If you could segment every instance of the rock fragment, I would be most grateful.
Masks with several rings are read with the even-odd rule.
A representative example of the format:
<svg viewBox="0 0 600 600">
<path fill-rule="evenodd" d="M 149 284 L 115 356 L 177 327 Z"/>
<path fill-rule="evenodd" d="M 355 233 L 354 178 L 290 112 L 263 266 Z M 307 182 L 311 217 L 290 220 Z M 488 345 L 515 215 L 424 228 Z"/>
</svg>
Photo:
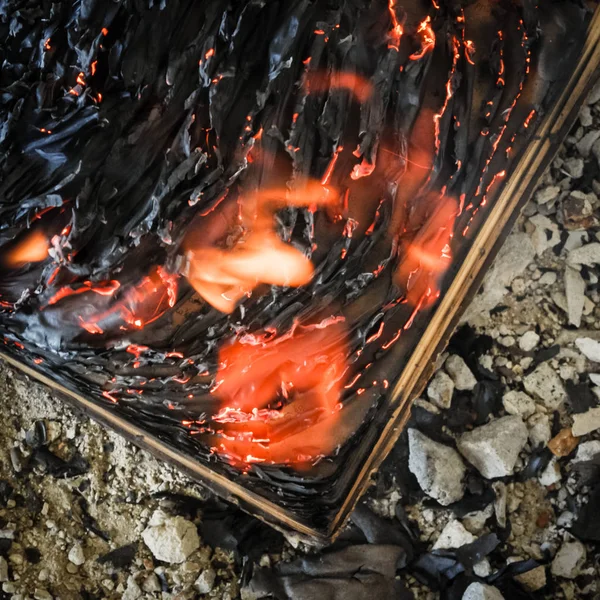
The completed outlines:
<svg viewBox="0 0 600 600">
<path fill-rule="evenodd" d="M 464 594 L 461 600 L 504 600 L 503 596 L 497 588 L 477 582 L 476 582 L 469 585 Z"/>
<path fill-rule="evenodd" d="M 574 190 L 564 202 L 562 206 L 563 221 L 566 229 L 572 231 L 580 230 L 591 227 L 597 224 L 592 203 L 596 199 L 593 195 L 589 195 L 579 190 Z"/>
<path fill-rule="evenodd" d="M 504 529 L 506 526 L 507 493 L 506 485 L 500 481 L 496 481 L 492 486 L 495 494 L 494 507 L 494 512 L 499 526 Z"/>
<path fill-rule="evenodd" d="M 583 265 L 592 266 L 595 264 L 600 264 L 600 243 L 594 242 L 575 249 L 570 252 L 567 257 L 567 262 L 573 265 Z"/>
<path fill-rule="evenodd" d="M 84 552 L 82 547 L 80 543 L 75 543 L 70 550 L 68 554 L 68 560 L 75 565 L 80 566 L 85 563 L 85 557 Z"/>
<path fill-rule="evenodd" d="M 560 457 L 565 457 L 572 453 L 579 443 L 579 439 L 574 436 L 571 428 L 564 428 L 548 443 L 548 447 L 555 456 Z"/>
<path fill-rule="evenodd" d="M 538 214 L 530 218 L 529 221 L 535 228 L 532 234 L 531 239 L 537 255 L 541 255 L 547 250 L 559 244 L 561 240 L 560 230 L 557 224 L 544 215 Z"/>
<path fill-rule="evenodd" d="M 549 418 L 547 414 L 537 413 L 528 419 L 527 426 L 529 429 L 529 438 L 533 447 L 545 446 L 551 440 L 551 427 Z"/>
<path fill-rule="evenodd" d="M 161 511 L 156 511 L 152 517 L 149 526 L 142 532 L 142 538 L 156 559 L 172 564 L 183 563 L 190 554 L 200 547 L 200 542 L 195 525 L 181 516 L 170 517 Z"/>
<path fill-rule="evenodd" d="M 525 352 L 529 352 L 535 349 L 538 345 L 540 340 L 540 336 L 534 331 L 528 331 L 522 335 L 519 339 L 519 347 Z"/>
<path fill-rule="evenodd" d="M 542 471 L 538 478 L 540 484 L 545 487 L 550 487 L 561 481 L 562 475 L 561 476 L 560 466 L 558 463 L 556 458 L 554 457 Z"/>
<path fill-rule="evenodd" d="M 579 179 L 583 176 L 584 168 L 584 163 L 583 159 L 576 157 L 571 157 L 564 162 L 564 167 L 567 173 L 574 179 Z"/>
<path fill-rule="evenodd" d="M 460 456 L 454 449 L 436 442 L 430 439 L 419 431 L 411 428 L 408 432 L 409 444 L 409 469 L 415 476 L 422 490 L 445 507 L 463 498 L 465 486 L 463 480 L 466 468 Z"/>
<path fill-rule="evenodd" d="M 463 434 L 459 439 L 457 445 L 460 452 L 483 476 L 489 479 L 512 475 L 520 452 L 528 440 L 528 431 L 522 419 L 517 416 L 508 416 L 496 420 Z"/>
<path fill-rule="evenodd" d="M 487 273 L 482 286 L 482 291 L 473 301 L 463 316 L 463 322 L 474 322 L 481 318 L 489 318 L 488 312 L 499 304 L 507 292 L 508 287 L 516 277 L 522 274 L 535 257 L 536 251 L 529 235 L 523 231 L 509 235 L 497 256 L 492 266 Z"/>
<path fill-rule="evenodd" d="M 454 383 L 451 377 L 445 372 L 441 370 L 438 370 L 428 386 L 427 394 L 432 403 L 439 407 L 439 408 L 446 409 L 450 408 L 454 389 Z"/>
<path fill-rule="evenodd" d="M 567 396 L 561 380 L 559 376 L 553 368 L 547 363 L 542 363 L 531 373 L 523 379 L 525 390 L 539 400 L 547 408 L 553 411 L 557 409 L 563 403 Z"/>
<path fill-rule="evenodd" d="M 9 581 L 9 571 L 8 564 L 5 558 L 0 556 L 0 582 L 5 582 Z"/>
<path fill-rule="evenodd" d="M 580 352 L 586 356 L 590 360 L 594 362 L 600 362 L 600 342 L 587 337 L 583 337 L 575 340 L 575 343 Z"/>
<path fill-rule="evenodd" d="M 579 573 L 586 559 L 586 551 L 584 546 L 578 540 L 564 543 L 556 555 L 551 566 L 551 571 L 554 576 L 570 579 L 574 579 Z"/>
<path fill-rule="evenodd" d="M 600 454 L 600 440 L 593 440 L 586 442 L 582 443 L 579 447 L 576 456 L 572 462 L 574 463 L 585 462 L 589 461 L 593 459 Z"/>
<path fill-rule="evenodd" d="M 211 592 L 214 586 L 216 578 L 216 572 L 211 568 L 207 568 L 202 571 L 199 576 L 196 580 L 194 584 L 195 589 L 201 594 L 207 594 Z"/>
<path fill-rule="evenodd" d="M 535 195 L 535 199 L 538 204 L 546 204 L 551 202 L 559 196 L 561 191 L 560 187 L 556 186 L 548 186 L 538 190 Z"/>
<path fill-rule="evenodd" d="M 477 538 L 472 534 L 457 520 L 452 520 L 444 528 L 434 545 L 432 550 L 455 549 L 474 542 Z M 490 562 L 486 559 L 475 564 L 473 569 L 476 575 L 481 577 L 485 577 L 489 575 L 491 571 Z"/>
<path fill-rule="evenodd" d="M 445 363 L 445 368 L 452 379 L 457 390 L 465 391 L 466 390 L 473 390 L 477 383 L 477 381 L 473 374 L 463 359 L 457 355 L 450 355 Z"/>
<path fill-rule="evenodd" d="M 591 127 L 593 124 L 593 117 L 591 113 L 590 107 L 586 105 L 581 109 L 579 117 L 580 123 L 583 127 Z"/>
<path fill-rule="evenodd" d="M 503 405 L 507 413 L 511 415 L 518 415 L 527 418 L 535 413 L 536 408 L 535 403 L 531 397 L 525 393 L 520 391 L 513 391 L 506 392 L 503 397 Z"/>
<path fill-rule="evenodd" d="M 538 566 L 530 571 L 516 576 L 514 578 L 523 588 L 527 592 L 533 593 L 538 591 L 545 587 L 547 583 L 546 570 L 544 566 Z"/>
<path fill-rule="evenodd" d="M 600 101 L 600 82 L 597 82 L 592 89 L 587 99 L 587 104 L 589 105 L 593 105 Z"/>
<path fill-rule="evenodd" d="M 585 301 L 585 295 L 586 285 L 584 280 L 579 271 L 567 265 L 565 269 L 564 281 L 567 303 L 567 310 L 569 322 L 576 327 L 580 327 Z"/>
<path fill-rule="evenodd" d="M 576 145 L 579 154 L 585 158 L 588 158 L 591 152 L 593 146 L 596 141 L 600 136 L 600 130 L 592 130 L 585 134 L 579 141 Z"/>
<path fill-rule="evenodd" d="M 140 587 L 132 575 L 129 575 L 127 582 L 127 587 L 122 595 L 121 600 L 137 600 L 143 597 L 142 591 Z"/>
<path fill-rule="evenodd" d="M 143 582 L 141 587 L 143 591 L 151 594 L 158 593 L 162 591 L 162 587 L 158 578 L 155 573 L 151 573 Z"/>
<path fill-rule="evenodd" d="M 600 428 L 600 407 L 590 409 L 586 412 L 573 415 L 573 425 L 572 429 L 573 435 L 580 437 L 588 434 Z"/>
</svg>

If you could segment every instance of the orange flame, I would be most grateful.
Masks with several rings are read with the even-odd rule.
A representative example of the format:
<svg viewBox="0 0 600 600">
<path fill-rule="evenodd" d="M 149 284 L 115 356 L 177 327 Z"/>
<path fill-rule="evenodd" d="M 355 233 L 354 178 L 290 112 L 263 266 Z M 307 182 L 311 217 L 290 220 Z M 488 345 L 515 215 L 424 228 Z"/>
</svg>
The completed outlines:
<svg viewBox="0 0 600 600">
<path fill-rule="evenodd" d="M 26 236 L 23 240 L 17 243 L 6 255 L 4 260 L 6 265 L 12 268 L 20 267 L 32 262 L 38 262 L 47 258 L 50 245 L 48 240 L 44 234 L 40 231 L 34 231 Z"/>
<path fill-rule="evenodd" d="M 458 202 L 451 198 L 443 197 L 440 204 L 418 232 L 412 241 L 404 247 L 404 254 L 396 274 L 396 280 L 404 288 L 407 301 L 412 305 L 422 307 L 432 303 L 439 295 L 438 282 L 451 263 L 450 243 L 453 233 L 454 223 L 459 210 Z"/>
<path fill-rule="evenodd" d="M 252 462 L 282 463 L 298 465 L 312 461 L 323 455 L 330 454 L 342 441 L 335 431 L 341 408 L 339 402 L 343 387 L 343 377 L 346 369 L 345 358 L 347 353 L 345 328 L 339 319 L 329 319 L 318 325 L 295 328 L 285 335 L 261 341 L 255 336 L 238 341 L 220 351 L 220 367 L 214 391 L 223 401 L 222 409 L 213 418 L 218 435 L 217 451 L 224 454 L 235 464 L 242 465 Z"/>
<path fill-rule="evenodd" d="M 243 199 L 241 221 L 246 234 L 241 237 L 228 249 L 199 245 L 196 239 L 187 240 L 189 265 L 188 278 L 191 285 L 208 303 L 221 312 L 231 313 L 241 298 L 262 283 L 272 285 L 297 287 L 308 283 L 312 277 L 314 269 L 310 260 L 300 251 L 280 240 L 274 228 L 274 211 L 284 206 L 326 206 L 337 200 L 331 190 L 316 182 L 308 182 L 305 187 L 293 191 L 283 188 L 271 188 L 258 192 Z"/>
<path fill-rule="evenodd" d="M 421 49 L 410 56 L 410 60 L 419 60 L 434 49 L 436 41 L 435 34 L 431 26 L 431 19 L 428 15 L 425 20 L 421 22 L 416 32 L 421 35 Z"/>
<path fill-rule="evenodd" d="M 319 93 L 326 92 L 331 89 L 343 89 L 347 90 L 360 102 L 366 102 L 371 96 L 373 92 L 373 87 L 371 82 L 367 79 L 357 74 L 343 71 L 337 71 L 331 74 L 325 71 L 318 71 L 309 74 L 305 80 L 305 88 L 307 93 Z"/>
<path fill-rule="evenodd" d="M 396 0 L 388 0 L 388 8 L 390 15 L 392 23 L 392 29 L 390 32 L 390 40 L 388 44 L 388 48 L 398 51 L 399 49 L 401 38 L 404 32 L 403 26 L 398 19 L 396 12 Z"/>
</svg>

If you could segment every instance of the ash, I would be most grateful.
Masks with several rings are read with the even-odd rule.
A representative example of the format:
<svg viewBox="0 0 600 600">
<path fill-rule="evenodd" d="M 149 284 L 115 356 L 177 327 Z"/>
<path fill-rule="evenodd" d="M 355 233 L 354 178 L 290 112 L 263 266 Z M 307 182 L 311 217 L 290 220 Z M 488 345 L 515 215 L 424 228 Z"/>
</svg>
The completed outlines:
<svg viewBox="0 0 600 600">
<path fill-rule="evenodd" d="M 387 598 L 441 599 L 598 598 L 598 543 L 600 539 L 600 346 L 599 268 L 600 260 L 600 86 L 595 87 L 577 123 L 508 240 L 440 363 L 440 368 L 414 407 L 410 428 L 421 433 L 403 436 L 340 540 L 330 549 L 307 548 L 292 535 L 285 537 L 208 495 L 200 486 L 81 415 L 38 386 L 5 368 L 0 372 L 3 419 L 0 425 L 0 577 L 3 598 L 43 600 L 93 598 L 232 599 Z M 441 476 L 449 457 L 465 472 L 461 480 Z"/>
</svg>

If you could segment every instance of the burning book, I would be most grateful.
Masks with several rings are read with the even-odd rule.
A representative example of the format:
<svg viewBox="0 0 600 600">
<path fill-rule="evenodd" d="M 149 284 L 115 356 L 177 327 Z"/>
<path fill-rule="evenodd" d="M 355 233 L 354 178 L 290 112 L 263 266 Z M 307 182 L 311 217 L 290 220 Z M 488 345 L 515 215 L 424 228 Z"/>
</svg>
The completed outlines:
<svg viewBox="0 0 600 600">
<path fill-rule="evenodd" d="M 5 359 L 67 395 L 94 416 L 204 481 L 212 489 L 272 523 L 323 539 L 335 534 L 400 433 L 410 407 L 487 264 L 571 124 L 599 60 L 600 18 L 591 5 L 561 0 L 539 6 L 532 1 L 420 2 L 345 0 L 326 2 L 295 1 L 98 3 L 91 1 L 36 6 L 12 0 L 1 10 L 2 102 L 0 106 L 1 322 Z"/>
</svg>

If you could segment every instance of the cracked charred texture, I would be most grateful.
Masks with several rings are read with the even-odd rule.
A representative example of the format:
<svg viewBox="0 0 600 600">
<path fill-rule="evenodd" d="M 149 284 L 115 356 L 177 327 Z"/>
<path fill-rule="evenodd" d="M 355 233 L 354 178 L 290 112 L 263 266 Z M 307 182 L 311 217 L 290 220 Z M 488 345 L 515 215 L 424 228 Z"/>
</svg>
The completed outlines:
<svg viewBox="0 0 600 600">
<path fill-rule="evenodd" d="M 576 58 L 588 17 L 577 1 L 561 0 L 538 9 L 532 0 L 425 3 L 419 0 L 192 1 L 56 2 L 48 4 L 11 0 L 0 4 L 0 314 L 6 351 L 138 424 L 162 440 L 294 511 L 297 517 L 318 526 L 326 523 L 365 453 L 386 421 L 391 390 L 484 217 Z M 271 367 L 245 370 L 240 359 L 262 365 L 272 353 Z M 263 383 L 261 405 L 252 406 L 252 393 Z M 244 408 L 237 421 L 223 409 Z M 241 348 L 232 367 L 230 348 Z M 333 343 L 323 332 L 339 330 Z M 219 392 L 221 377 L 232 377 Z"/>
</svg>

